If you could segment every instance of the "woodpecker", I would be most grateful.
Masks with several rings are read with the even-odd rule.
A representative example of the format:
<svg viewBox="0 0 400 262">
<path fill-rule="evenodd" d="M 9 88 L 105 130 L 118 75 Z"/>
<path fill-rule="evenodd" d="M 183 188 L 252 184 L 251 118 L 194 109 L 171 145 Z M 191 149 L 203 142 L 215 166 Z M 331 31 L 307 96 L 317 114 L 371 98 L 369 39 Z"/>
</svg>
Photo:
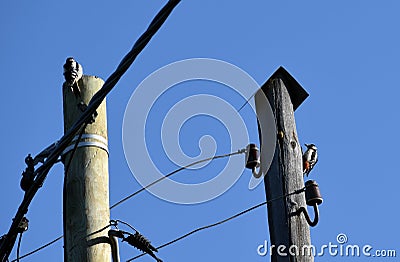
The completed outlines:
<svg viewBox="0 0 400 262">
<path fill-rule="evenodd" d="M 309 174 L 315 165 L 318 161 L 317 148 L 314 144 L 306 144 L 304 145 L 308 148 L 307 149 L 304 153 L 302 159 L 303 157 L 303 174 L 304 174 L 308 177 Z"/>
<path fill-rule="evenodd" d="M 66 87 L 70 88 L 73 93 L 74 93 L 76 98 L 80 98 L 80 89 L 78 84 L 78 80 L 83 76 L 83 69 L 81 65 L 76 61 L 75 61 L 73 57 L 66 58 L 66 62 L 63 67 L 64 68 L 64 72 L 63 74 L 65 78 L 65 83 Z"/>
</svg>

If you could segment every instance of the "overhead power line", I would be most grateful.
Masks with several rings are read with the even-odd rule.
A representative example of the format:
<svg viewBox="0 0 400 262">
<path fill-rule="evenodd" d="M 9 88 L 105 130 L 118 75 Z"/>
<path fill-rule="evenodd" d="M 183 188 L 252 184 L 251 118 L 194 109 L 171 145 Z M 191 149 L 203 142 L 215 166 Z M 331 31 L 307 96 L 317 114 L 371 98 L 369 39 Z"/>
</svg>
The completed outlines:
<svg viewBox="0 0 400 262">
<path fill-rule="evenodd" d="M 183 239 L 188 237 L 193 234 L 203 230 L 218 226 L 252 211 L 260 207 L 278 200 L 295 194 L 299 194 L 305 191 L 305 187 L 285 195 L 279 196 L 270 200 L 261 203 L 251 207 L 238 213 L 234 215 L 214 223 L 204 226 L 195 229 L 183 235 L 172 240 L 155 248 L 160 249 L 175 243 Z M 87 235 L 86 237 L 93 235 L 102 231 L 110 227 L 111 226 L 115 226 L 119 222 L 126 225 L 132 229 L 136 231 L 136 229 L 126 222 L 119 220 L 111 220 L 109 224 L 98 230 Z M 34 250 L 20 257 L 20 259 L 24 258 L 33 254 L 55 243 L 63 238 L 63 235 L 57 238 Z M 126 261 L 129 262 L 135 260 L 145 255 L 145 252 Z M 17 262 L 17 259 L 15 259 L 10 262 Z"/>
<path fill-rule="evenodd" d="M 112 90 L 122 76 L 128 69 L 134 61 L 139 53 L 144 49 L 147 44 L 159 29 L 176 6 L 181 0 L 169 0 L 168 2 L 155 17 L 147 29 L 136 42 L 130 52 L 124 57 L 119 65 L 112 75 L 106 80 L 103 86 L 92 98 L 83 114 L 56 144 L 54 148 L 42 165 L 34 172 L 36 178 L 32 186 L 25 193 L 24 199 L 19 207 L 8 232 L 6 236 L 4 237 L 0 247 L 0 261 L 4 262 L 7 261 L 17 237 L 17 228 L 24 215 L 27 213 L 29 205 L 37 192 L 44 182 L 50 169 L 57 161 L 59 157 L 65 149 L 70 144 L 78 130 L 89 121 L 96 110 L 110 91 Z"/>
<path fill-rule="evenodd" d="M 205 162 L 212 160 L 228 157 L 235 155 L 241 154 L 245 152 L 245 149 L 242 149 L 232 153 L 222 155 L 218 155 L 213 157 L 211 157 L 197 161 L 194 162 L 175 170 L 172 172 L 152 182 L 151 183 L 128 196 L 114 204 L 109 208 L 112 209 L 116 207 L 134 196 L 149 188 L 154 185 L 171 176 L 179 172 L 188 168 L 199 164 Z"/>
<path fill-rule="evenodd" d="M 239 217 L 247 213 L 267 204 L 280 199 L 287 197 L 291 195 L 298 194 L 304 192 L 305 188 L 303 188 L 292 192 L 272 199 L 251 207 L 232 216 L 214 223 L 204 226 L 200 227 L 189 232 L 175 239 L 157 247 L 155 248 L 160 249 L 175 243 L 183 239 L 188 237 L 193 234 L 197 232 L 217 226 L 222 224 Z M 127 260 L 126 262 L 129 262 L 141 257 L 146 254 L 141 254 L 137 256 Z"/>
<path fill-rule="evenodd" d="M 63 236 L 60 236 L 53 240 L 32 251 L 23 255 L 18 258 L 21 259 L 22 259 L 31 255 L 38 252 L 43 249 L 57 242 L 63 238 Z M 10 262 L 17 262 L 17 259 L 15 259 Z"/>
<path fill-rule="evenodd" d="M 166 178 L 171 176 L 177 173 L 190 167 L 207 161 L 229 157 L 235 155 L 241 154 L 245 152 L 245 149 L 241 149 L 236 152 L 229 153 L 227 154 L 219 155 L 212 157 L 193 162 L 185 166 L 175 170 L 157 180 L 142 188 L 128 196 L 119 201 L 110 207 L 110 209 L 114 208 L 119 205 L 128 200 L 134 196 L 142 192 L 146 189 L 152 186 Z M 55 243 L 63 238 L 63 236 L 59 236 L 59 237 L 34 250 L 20 257 L 20 259 L 24 258 L 37 252 Z M 131 227 L 131 226 L 120 220 L 115 221 L 120 222 Z M 88 235 L 89 236 L 99 232 L 95 232 Z M 100 229 L 104 231 L 104 228 Z M 17 260 L 13 260 L 12 262 L 13 262 Z M 131 228 L 135 230 L 137 229 Z"/>
<path fill-rule="evenodd" d="M 258 92 L 256 92 L 248 98 L 240 108 L 235 111 L 240 112 L 250 101 L 256 94 Z"/>
</svg>

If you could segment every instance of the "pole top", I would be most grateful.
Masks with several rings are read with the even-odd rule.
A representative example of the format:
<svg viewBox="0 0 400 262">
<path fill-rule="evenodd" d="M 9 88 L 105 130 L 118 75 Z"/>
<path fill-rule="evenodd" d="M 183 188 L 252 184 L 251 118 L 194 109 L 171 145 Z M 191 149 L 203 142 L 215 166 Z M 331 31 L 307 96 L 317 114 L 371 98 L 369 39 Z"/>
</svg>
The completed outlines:
<svg viewBox="0 0 400 262">
<path fill-rule="evenodd" d="M 279 79 L 283 81 L 287 89 L 293 106 L 293 110 L 295 111 L 305 100 L 309 95 L 306 91 L 288 71 L 282 66 L 280 66 L 262 86 L 261 89 L 266 93 L 269 87 L 270 87 L 269 82 L 275 79 Z"/>
</svg>

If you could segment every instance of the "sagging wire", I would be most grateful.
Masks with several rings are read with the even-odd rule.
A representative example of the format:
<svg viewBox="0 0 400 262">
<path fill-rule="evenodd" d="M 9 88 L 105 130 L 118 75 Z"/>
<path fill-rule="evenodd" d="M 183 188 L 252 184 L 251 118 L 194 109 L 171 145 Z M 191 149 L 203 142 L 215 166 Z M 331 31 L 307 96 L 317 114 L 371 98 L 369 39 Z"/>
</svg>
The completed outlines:
<svg viewBox="0 0 400 262">
<path fill-rule="evenodd" d="M 215 156 L 193 162 L 185 166 L 175 170 L 157 180 L 142 188 L 130 195 L 124 198 L 116 203 L 110 207 L 110 210 L 116 207 L 134 196 L 142 192 L 148 188 L 152 186 L 166 178 L 171 176 L 177 173 L 190 167 L 207 161 L 229 157 L 235 155 L 242 154 L 246 152 L 246 149 L 240 149 L 238 151 L 226 154 L 220 155 Z M 20 257 L 22 258 L 26 257 L 35 253 L 46 247 L 51 245 L 55 243 L 63 238 L 63 236 L 61 236 L 38 248 L 33 251 L 22 256 Z M 126 225 L 135 231 L 138 231 L 128 224 L 125 224 L 126 222 L 118 220 L 112 220 L 118 222 L 119 222 Z M 98 233 L 97 230 L 95 233 L 91 233 L 90 235 Z M 12 262 L 13 262 L 17 260 L 13 260 Z"/>
<path fill-rule="evenodd" d="M 305 191 L 306 187 L 304 187 L 291 193 L 286 194 L 272 199 L 261 203 L 238 213 L 232 216 L 212 224 L 207 225 L 196 229 L 175 239 L 155 248 L 158 250 L 181 240 L 197 232 L 210 228 L 217 226 L 243 215 L 260 207 L 273 202 L 281 199 L 295 194 L 299 194 Z M 98 233 L 110 227 L 111 226 L 115 226 L 118 230 L 117 223 L 121 223 L 126 225 L 135 231 L 139 232 L 133 227 L 129 224 L 123 221 L 119 220 L 111 220 L 109 225 L 106 226 L 101 229 L 91 233 L 86 236 L 87 237 Z M 55 243 L 63 238 L 63 235 L 57 238 L 34 250 L 20 257 L 20 259 L 24 258 L 33 254 Z M 145 254 L 141 254 L 126 261 L 128 262 L 132 261 L 143 256 Z M 10 262 L 16 262 L 17 260 L 15 259 Z"/>
<path fill-rule="evenodd" d="M 171 176 L 179 172 L 188 168 L 199 164 L 205 162 L 217 159 L 229 157 L 235 155 L 242 154 L 246 152 L 246 149 L 242 149 L 235 152 L 230 153 L 207 158 L 193 162 L 187 165 L 175 170 L 160 178 L 154 181 L 149 184 L 119 201 L 111 206 L 110 209 L 112 209 L 116 207 L 134 196 L 149 188 L 154 185 Z"/>
<path fill-rule="evenodd" d="M 22 259 L 31 255 L 38 252 L 43 249 L 57 242 L 63 238 L 63 236 L 60 236 L 53 240 L 32 251 L 23 255 L 18 258 L 21 259 Z M 10 262 L 19 262 L 17 261 L 19 260 L 15 259 Z"/>
<path fill-rule="evenodd" d="M 239 217 L 243 215 L 260 207 L 273 202 L 281 199 L 295 194 L 299 194 L 305 191 L 306 187 L 303 187 L 303 188 L 284 195 L 274 198 L 251 207 L 232 216 L 225 219 L 219 221 L 215 223 L 200 227 L 189 232 L 175 239 L 157 247 L 155 248 L 160 249 L 175 243 L 183 239 L 188 237 L 193 234 L 197 232 L 217 226 L 222 224 Z M 127 260 L 126 262 L 129 262 L 137 259 L 143 256 L 145 254 L 141 254 L 139 255 Z"/>
<path fill-rule="evenodd" d="M 43 163 L 34 173 L 36 177 L 33 184 L 25 193 L 24 199 L 19 207 L 8 232 L 1 243 L 0 248 L 0 261 L 7 261 L 17 238 L 17 227 L 23 217 L 28 212 L 28 207 L 36 193 L 43 184 L 51 168 L 58 160 L 63 151 L 71 142 L 74 136 L 82 126 L 86 124 L 90 119 L 102 102 L 106 96 L 114 87 L 119 80 L 132 64 L 136 58 L 155 34 L 161 27 L 170 14 L 180 1 L 181 0 L 169 0 L 167 4 L 163 7 L 150 24 L 146 31 L 145 31 L 135 43 L 133 47 L 123 59 L 114 72 L 105 82 L 103 86 L 91 99 L 88 106 L 79 119 L 74 124 L 54 146 Z"/>
<path fill-rule="evenodd" d="M 40 251 L 41 250 L 57 242 L 63 238 L 63 236 L 59 236 L 53 240 L 30 252 L 23 255 L 19 257 L 19 259 L 22 259 Z M 111 221 L 110 222 L 110 223 L 100 229 L 86 235 L 85 238 L 86 238 L 101 232 L 111 227 L 112 226 L 116 226 L 116 224 Z M 18 258 L 16 259 L 15 259 L 10 262 L 18 262 Z M 71 247 L 74 248 L 75 246 Z"/>
</svg>

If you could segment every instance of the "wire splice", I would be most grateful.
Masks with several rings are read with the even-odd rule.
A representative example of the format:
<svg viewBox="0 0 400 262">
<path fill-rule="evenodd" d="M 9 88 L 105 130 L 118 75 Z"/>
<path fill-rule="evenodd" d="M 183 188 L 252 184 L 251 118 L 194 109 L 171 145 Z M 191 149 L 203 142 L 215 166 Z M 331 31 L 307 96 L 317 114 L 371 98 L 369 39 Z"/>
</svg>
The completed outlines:
<svg viewBox="0 0 400 262">
<path fill-rule="evenodd" d="M 135 232 L 135 234 L 134 235 L 130 235 L 122 240 L 125 241 L 129 243 L 129 244 L 142 251 L 145 252 L 149 253 L 151 251 L 158 252 L 158 250 L 153 246 L 152 246 L 150 241 L 141 234 L 139 232 Z"/>
</svg>

